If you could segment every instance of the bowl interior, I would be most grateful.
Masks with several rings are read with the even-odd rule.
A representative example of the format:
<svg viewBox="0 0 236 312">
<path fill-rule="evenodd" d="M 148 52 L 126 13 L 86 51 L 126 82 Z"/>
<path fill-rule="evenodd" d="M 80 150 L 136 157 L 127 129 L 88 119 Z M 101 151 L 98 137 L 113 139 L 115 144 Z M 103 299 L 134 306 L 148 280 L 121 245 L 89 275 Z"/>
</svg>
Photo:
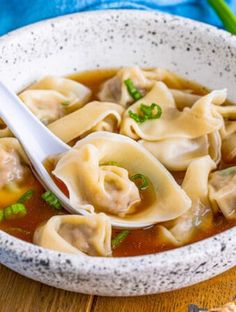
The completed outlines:
<svg viewBox="0 0 236 312">
<path fill-rule="evenodd" d="M 112 11 L 104 17 L 103 12 L 96 12 L 88 14 L 79 14 L 77 18 L 73 15 L 35 24 L 12 33 L 2 39 L 0 43 L 0 53 L 2 60 L 0 64 L 0 78 L 17 91 L 43 76 L 48 74 L 63 75 L 90 69 L 116 67 L 135 64 L 145 67 L 163 67 L 174 71 L 209 88 L 228 88 L 229 99 L 236 100 L 236 94 L 234 86 L 236 74 L 236 60 L 235 56 L 236 41 L 234 37 L 216 29 L 199 23 L 198 24 L 182 19 L 156 13 L 146 14 L 142 12 L 124 11 L 121 15 L 119 11 Z M 83 16 L 87 18 L 78 18 Z"/>
<path fill-rule="evenodd" d="M 163 67 L 171 70 L 212 89 L 227 87 L 230 100 L 236 101 L 236 91 L 234 86 L 236 77 L 236 38 L 206 25 L 167 15 L 152 12 L 124 11 L 105 11 L 71 15 L 46 21 L 29 26 L 5 36 L 0 41 L 0 74 L 1 80 L 17 92 L 36 80 L 46 75 L 66 75 L 71 73 L 90 69 L 116 67 L 136 64 L 142 67 Z M 109 295 L 137 295 L 169 290 L 185 286 L 213 276 L 233 265 L 232 261 L 228 261 L 236 251 L 231 248 L 235 233 L 232 229 L 217 236 L 189 246 L 156 255 L 137 257 L 131 261 L 127 259 L 106 259 L 90 258 L 85 261 L 69 255 L 63 255 L 27 244 L 0 232 L 0 246 L 1 262 L 25 275 L 52 285 L 75 291 Z M 192 268 L 201 266 L 201 272 L 197 276 Z M 222 249 L 226 242 L 231 240 L 229 247 Z M 175 268 L 179 272 L 171 276 L 169 272 L 174 272 Z M 222 255 L 221 249 L 228 254 Z M 63 276 L 61 267 L 66 272 Z"/>
</svg>

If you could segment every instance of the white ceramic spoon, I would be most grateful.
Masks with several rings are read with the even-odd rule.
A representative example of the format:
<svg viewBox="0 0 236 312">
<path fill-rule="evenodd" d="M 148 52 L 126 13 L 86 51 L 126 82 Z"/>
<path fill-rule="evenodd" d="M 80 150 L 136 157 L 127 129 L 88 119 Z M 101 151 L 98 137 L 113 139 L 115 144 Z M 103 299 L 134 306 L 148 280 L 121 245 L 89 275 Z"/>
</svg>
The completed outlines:
<svg viewBox="0 0 236 312">
<path fill-rule="evenodd" d="M 69 200 L 57 186 L 43 165 L 43 161 L 50 156 L 70 150 L 70 147 L 53 134 L 47 127 L 42 124 L 14 93 L 9 90 L 4 84 L 0 82 L 0 116 L 11 130 L 14 135 L 19 141 L 23 147 L 32 165 L 36 175 L 44 186 L 55 194 L 67 211 L 73 214 L 89 215 L 89 212 L 83 209 L 76 209 L 71 206 Z M 113 226 L 121 228 L 137 228 L 138 226 L 127 224 L 124 219 L 124 222 L 112 222 Z"/>
</svg>

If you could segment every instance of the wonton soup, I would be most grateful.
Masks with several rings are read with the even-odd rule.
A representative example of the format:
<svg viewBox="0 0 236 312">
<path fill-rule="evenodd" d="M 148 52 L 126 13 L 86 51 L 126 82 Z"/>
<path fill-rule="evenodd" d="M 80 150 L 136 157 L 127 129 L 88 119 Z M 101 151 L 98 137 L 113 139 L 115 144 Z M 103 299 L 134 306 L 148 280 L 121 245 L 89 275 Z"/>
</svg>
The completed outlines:
<svg viewBox="0 0 236 312">
<path fill-rule="evenodd" d="M 72 147 L 69 151 L 59 155 L 53 155 L 45 161 L 45 166 L 60 189 L 65 193 L 74 208 L 87 210 L 87 215 L 71 215 L 64 210 L 56 196 L 43 188 L 31 171 L 28 160 L 21 146 L 2 121 L 0 130 L 0 229 L 16 237 L 43 247 L 63 252 L 93 256 L 134 256 L 158 252 L 186 245 L 218 233 L 235 225 L 236 213 L 236 106 L 227 101 L 227 89 L 211 91 L 185 80 L 173 73 L 161 68 L 143 69 L 136 67 L 124 67 L 126 68 L 97 70 L 75 74 L 67 78 L 49 76 L 45 77 L 19 94 L 20 99 L 52 132 Z M 136 229 L 127 229 L 111 228 L 113 220 L 117 224 L 124 221 Z"/>
</svg>

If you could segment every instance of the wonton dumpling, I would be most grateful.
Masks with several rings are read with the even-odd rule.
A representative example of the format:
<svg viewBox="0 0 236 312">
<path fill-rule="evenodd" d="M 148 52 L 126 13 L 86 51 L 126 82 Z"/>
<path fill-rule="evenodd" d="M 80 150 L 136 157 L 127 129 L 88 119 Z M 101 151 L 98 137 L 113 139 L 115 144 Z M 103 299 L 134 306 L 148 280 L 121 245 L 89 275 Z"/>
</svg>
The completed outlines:
<svg viewBox="0 0 236 312">
<path fill-rule="evenodd" d="M 38 118 L 46 125 L 64 116 L 65 112 L 64 108 L 62 104 L 66 100 L 65 97 L 56 91 L 50 90 L 27 90 L 22 93 L 19 96 L 26 106 L 31 110 L 34 115 Z"/>
<path fill-rule="evenodd" d="M 87 144 L 79 148 L 73 148 L 62 157 L 57 164 L 55 169 L 52 173 L 66 184 L 70 194 L 70 199 L 73 206 L 89 203 L 97 207 L 98 210 L 112 214 L 116 214 L 120 216 L 128 214 L 134 204 L 140 201 L 140 197 L 138 189 L 134 183 L 129 179 L 127 170 L 116 166 L 106 165 L 99 165 L 100 156 L 98 148 L 91 144 Z M 74 174 L 76 175 L 75 179 L 72 179 Z"/>
<path fill-rule="evenodd" d="M 75 139 L 90 132 L 101 131 L 108 131 L 112 132 L 116 130 L 119 126 L 121 121 L 121 116 L 124 110 L 121 106 L 113 103 L 93 101 L 85 105 L 85 106 L 50 124 L 48 127 L 52 132 L 62 140 L 67 143 L 74 139 Z"/>
<path fill-rule="evenodd" d="M 209 195 L 211 202 L 212 206 L 215 211 L 220 210 L 227 219 L 236 219 L 236 167 L 231 167 L 229 168 L 212 173 L 209 180 Z"/>
<path fill-rule="evenodd" d="M 74 110 L 84 105 L 90 98 L 91 92 L 88 88 L 79 83 L 69 79 L 60 77 L 47 76 L 21 93 L 19 97 L 27 106 L 43 123 L 47 125 L 52 122 L 60 118 L 72 110 Z"/>
<path fill-rule="evenodd" d="M 76 81 L 67 78 L 61 77 L 51 76 L 47 76 L 42 79 L 33 85 L 28 89 L 33 90 L 51 90 L 56 91 L 61 94 L 64 98 L 64 102 L 67 102 L 66 107 L 67 109 L 72 110 L 78 109 L 88 102 L 91 95 L 91 90 L 82 84 Z"/>
<path fill-rule="evenodd" d="M 162 98 L 157 98 L 156 102 L 162 109 L 162 116 L 158 119 L 148 120 L 140 124 L 130 117 L 128 111 L 139 114 L 139 108 L 141 103 L 148 105 L 152 104 L 148 101 L 146 101 L 148 94 L 142 99 L 138 101 L 134 104 L 125 112 L 123 121 L 121 127 L 121 133 L 135 139 L 139 138 L 151 141 L 155 141 L 170 138 L 180 138 L 178 137 L 193 139 L 220 129 L 223 125 L 223 118 L 216 110 L 213 104 L 220 105 L 226 100 L 226 90 L 216 90 L 201 98 L 190 108 L 186 107 L 182 112 L 173 107 L 171 107 L 162 102 Z M 165 90 L 167 96 L 171 93 L 166 86 Z M 158 82 L 159 86 L 164 83 Z"/>
<path fill-rule="evenodd" d="M 21 147 L 17 139 L 13 138 L 0 138 L 0 188 L 1 188 L 11 182 L 16 182 L 22 179 L 25 173 L 25 166 L 28 162 L 24 152 Z"/>
<path fill-rule="evenodd" d="M 87 216 L 71 215 L 62 215 L 51 217 L 45 224 L 40 226 L 35 232 L 33 242 L 42 247 L 54 250 L 61 252 L 94 256 L 111 256 L 112 252 L 111 247 L 111 224 L 108 217 L 101 213 L 102 214 L 92 214 Z"/>
<path fill-rule="evenodd" d="M 192 205 L 190 200 L 171 175 L 155 158 L 138 143 L 126 137 L 116 134 L 105 132 L 96 132 L 79 141 L 70 151 L 62 155 L 52 173 L 66 185 L 69 191 L 69 195 L 72 206 L 78 209 L 87 209 L 91 211 L 91 205 L 98 205 L 98 210 L 108 213 L 112 220 L 119 225 L 120 221 L 135 227 L 139 227 L 153 223 L 174 219 L 182 214 Z M 151 204 L 140 211 L 132 211 L 132 204 L 140 201 L 140 195 L 136 186 L 129 178 L 129 174 L 133 175 L 139 173 L 147 177 L 153 186 L 155 198 Z M 119 163 L 117 165 L 108 165 L 110 161 Z"/>
<path fill-rule="evenodd" d="M 192 207 L 185 213 L 180 216 L 180 217 L 173 221 L 173 225 L 169 228 L 165 228 L 163 225 L 158 228 L 158 234 L 162 240 L 168 241 L 176 246 L 185 244 L 189 242 L 193 236 L 196 229 L 206 230 L 212 226 L 212 217 L 213 217 L 208 197 L 208 177 L 210 172 L 216 167 L 215 164 L 209 156 L 205 156 L 195 160 L 191 162 L 186 172 L 184 180 L 182 184 L 182 188 L 191 199 L 192 201 Z"/>
</svg>

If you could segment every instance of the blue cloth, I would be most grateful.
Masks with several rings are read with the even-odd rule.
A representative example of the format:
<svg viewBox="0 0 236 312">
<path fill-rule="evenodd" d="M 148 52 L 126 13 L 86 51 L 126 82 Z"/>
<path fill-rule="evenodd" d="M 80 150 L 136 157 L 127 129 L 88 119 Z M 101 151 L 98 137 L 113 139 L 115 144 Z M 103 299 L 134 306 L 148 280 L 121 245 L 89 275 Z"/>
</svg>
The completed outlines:
<svg viewBox="0 0 236 312">
<path fill-rule="evenodd" d="M 207 3 L 207 0 L 120 0 L 122 1 L 116 0 L 0 0 L 0 35 L 17 28 L 40 20 L 70 13 L 85 11 L 104 9 L 130 9 L 153 10 L 158 10 L 178 15 L 187 17 L 221 27 L 223 27 L 218 17 Z M 236 13 L 236 0 L 226 0 L 235 13 Z"/>
</svg>

